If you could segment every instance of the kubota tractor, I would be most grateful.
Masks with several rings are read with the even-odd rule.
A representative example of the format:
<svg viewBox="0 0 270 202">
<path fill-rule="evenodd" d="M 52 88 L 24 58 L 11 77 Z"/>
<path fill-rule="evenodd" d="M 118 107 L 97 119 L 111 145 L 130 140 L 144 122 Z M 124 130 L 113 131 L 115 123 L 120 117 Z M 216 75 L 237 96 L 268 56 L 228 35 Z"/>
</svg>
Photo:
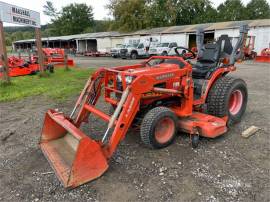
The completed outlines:
<svg viewBox="0 0 270 202">
<path fill-rule="evenodd" d="M 95 72 L 86 84 L 70 116 L 67 116 L 60 111 L 51 109 L 46 114 L 40 142 L 40 146 L 44 154 L 55 171 L 57 176 L 65 187 L 75 187 L 99 177 L 108 169 L 108 164 L 118 145 L 125 137 L 129 128 L 134 124 L 140 124 L 140 136 L 143 143 L 150 148 L 162 148 L 171 144 L 174 140 L 177 132 L 184 132 L 190 135 L 192 146 L 196 147 L 200 136 L 214 138 L 227 132 L 228 128 L 240 120 L 246 108 L 248 94 L 246 84 L 242 79 L 229 76 L 228 74 L 236 69 L 235 64 L 238 49 L 242 49 L 248 30 L 247 26 L 241 26 L 238 43 L 233 47 L 227 35 L 221 36 L 216 43 L 203 45 L 204 31 L 197 30 L 197 44 L 198 54 L 196 64 L 191 64 L 187 57 L 183 58 L 178 49 L 184 49 L 189 52 L 195 57 L 191 50 L 184 48 L 176 48 L 177 56 L 153 56 L 142 64 L 110 68 L 102 68 Z M 83 122 L 88 122 L 90 113 L 108 122 L 108 127 L 103 136 L 97 139 L 92 137 L 93 134 L 86 134 L 80 128 Z M 97 100 L 104 95 L 104 100 L 111 105 L 114 110 L 113 114 L 107 114 L 96 107 Z"/>
</svg>

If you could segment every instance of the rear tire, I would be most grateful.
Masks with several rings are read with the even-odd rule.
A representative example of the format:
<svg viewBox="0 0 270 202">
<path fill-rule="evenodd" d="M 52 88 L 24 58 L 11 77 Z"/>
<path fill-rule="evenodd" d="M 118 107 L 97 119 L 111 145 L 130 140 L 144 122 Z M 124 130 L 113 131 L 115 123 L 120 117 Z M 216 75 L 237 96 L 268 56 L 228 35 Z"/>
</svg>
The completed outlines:
<svg viewBox="0 0 270 202">
<path fill-rule="evenodd" d="M 169 108 L 163 107 L 157 107 L 152 109 L 151 109 L 144 117 L 141 124 L 140 133 L 141 139 L 144 144 L 150 148 L 163 148 L 169 145 L 174 141 L 177 131 L 177 118 L 174 112 L 172 112 Z"/>
<path fill-rule="evenodd" d="M 207 100 L 207 109 L 208 113 L 215 116 L 220 117 L 228 116 L 228 120 L 227 125 L 230 126 L 235 123 L 240 122 L 243 115 L 246 109 L 248 96 L 248 92 L 246 84 L 242 79 L 225 76 L 227 77 L 222 77 L 217 80 L 213 85 L 208 95 Z"/>
</svg>

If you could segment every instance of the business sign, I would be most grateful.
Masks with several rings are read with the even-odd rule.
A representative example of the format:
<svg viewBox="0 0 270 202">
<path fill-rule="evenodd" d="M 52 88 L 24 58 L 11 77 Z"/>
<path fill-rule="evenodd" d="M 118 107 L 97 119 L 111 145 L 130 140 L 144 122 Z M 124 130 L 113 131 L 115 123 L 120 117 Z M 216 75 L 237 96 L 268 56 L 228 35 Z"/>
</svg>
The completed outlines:
<svg viewBox="0 0 270 202">
<path fill-rule="evenodd" d="M 0 3 L 0 21 L 22 25 L 36 27 L 40 28 L 40 13 L 27 9 L 13 5 L 7 3 L 1 2 Z"/>
</svg>

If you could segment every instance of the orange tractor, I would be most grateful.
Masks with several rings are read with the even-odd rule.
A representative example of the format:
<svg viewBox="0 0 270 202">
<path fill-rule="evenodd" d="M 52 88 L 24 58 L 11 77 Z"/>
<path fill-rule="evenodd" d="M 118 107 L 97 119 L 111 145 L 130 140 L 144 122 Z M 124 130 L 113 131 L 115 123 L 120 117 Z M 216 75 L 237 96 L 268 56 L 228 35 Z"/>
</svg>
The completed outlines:
<svg viewBox="0 0 270 202">
<path fill-rule="evenodd" d="M 57 110 L 50 109 L 46 114 L 39 145 L 59 179 L 65 187 L 73 188 L 99 177 L 108 169 L 110 160 L 118 145 L 125 137 L 129 128 L 135 124 L 140 126 L 140 136 L 143 143 L 147 146 L 154 149 L 166 147 L 173 142 L 178 131 L 184 132 L 190 135 L 191 143 L 194 148 L 198 145 L 199 137 L 215 138 L 227 132 L 228 128 L 241 120 L 246 108 L 248 94 L 246 84 L 242 79 L 228 76 L 230 72 L 237 69 L 234 65 L 237 58 L 241 53 L 237 55 L 238 49 L 242 49 L 248 30 L 248 26 L 241 26 L 240 31 L 240 36 L 237 44 L 233 47 L 228 36 L 224 34 L 216 43 L 203 45 L 204 34 L 203 30 L 197 30 L 197 44 L 198 54 L 196 63 L 192 65 L 189 59 L 196 57 L 190 49 L 182 48 L 191 53 L 191 57 L 184 59 L 179 52 L 180 47 L 176 48 L 177 56 L 154 56 L 141 64 L 111 68 L 102 68 L 95 72 L 86 84 L 73 109 L 69 116 Z M 84 122 L 88 122 L 90 113 L 108 123 L 107 129 L 101 137 L 92 137 L 96 134 L 87 134 L 80 128 Z M 97 108 L 96 104 L 101 96 L 104 97 L 105 102 L 110 104 L 114 110 L 110 115 Z"/>
</svg>

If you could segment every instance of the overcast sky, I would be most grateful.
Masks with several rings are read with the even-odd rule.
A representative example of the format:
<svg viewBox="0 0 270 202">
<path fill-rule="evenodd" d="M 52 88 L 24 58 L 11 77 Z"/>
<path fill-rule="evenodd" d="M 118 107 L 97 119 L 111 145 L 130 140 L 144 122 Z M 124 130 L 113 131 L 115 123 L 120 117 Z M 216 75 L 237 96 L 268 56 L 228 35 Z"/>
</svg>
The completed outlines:
<svg viewBox="0 0 270 202">
<path fill-rule="evenodd" d="M 68 4 L 76 2 L 77 3 L 85 3 L 92 6 L 94 10 L 94 18 L 100 20 L 109 17 L 109 11 L 104 8 L 105 5 L 108 4 L 109 0 L 56 0 L 52 2 L 59 11 L 63 6 L 69 5 Z M 42 11 L 43 11 L 43 5 L 45 5 L 46 1 L 47 0 L 0 0 L 0 1 L 12 4 L 26 8 L 40 12 L 41 16 L 41 24 L 45 24 L 49 22 L 50 21 L 49 17 L 44 15 Z M 212 1 L 216 7 L 217 6 L 221 3 L 225 1 L 226 0 L 212 0 Z M 241 1 L 245 4 L 251 0 L 243 0 Z M 270 2 L 270 0 L 266 1 Z M 6 25 L 8 24 L 3 24 Z"/>
</svg>

